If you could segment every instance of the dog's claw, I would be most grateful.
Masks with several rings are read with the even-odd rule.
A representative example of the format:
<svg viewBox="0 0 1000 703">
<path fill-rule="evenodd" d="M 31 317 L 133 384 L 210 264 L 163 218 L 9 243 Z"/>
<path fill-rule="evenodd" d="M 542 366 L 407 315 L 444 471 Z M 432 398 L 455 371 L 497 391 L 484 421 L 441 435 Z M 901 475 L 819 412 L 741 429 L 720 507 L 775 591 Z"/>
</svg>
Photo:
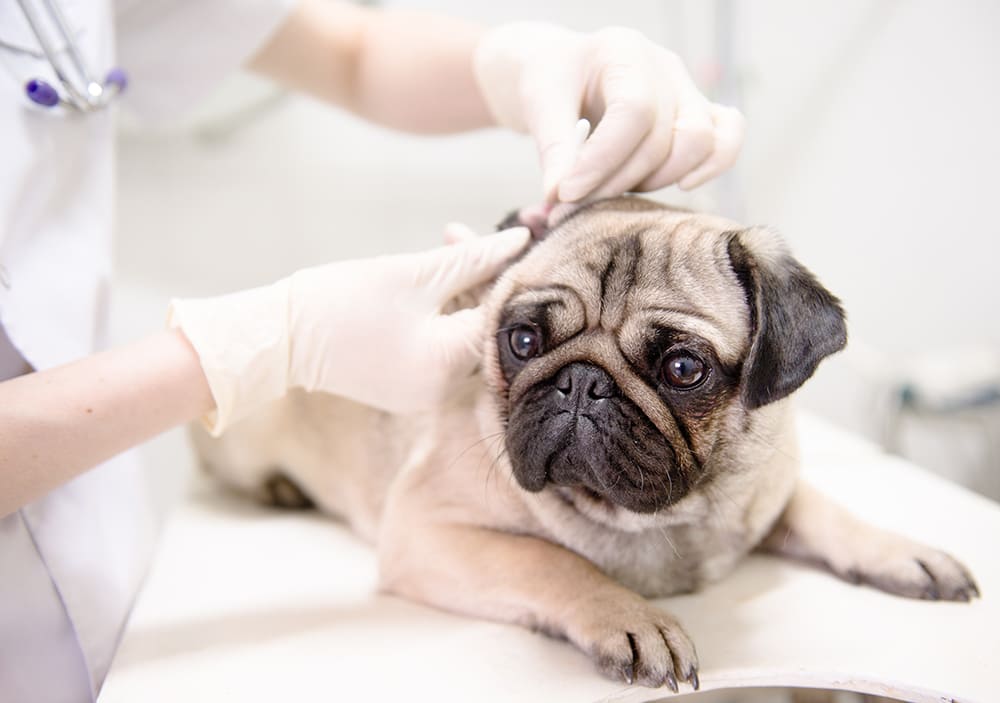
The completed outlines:
<svg viewBox="0 0 1000 703">
<path fill-rule="evenodd" d="M 928 577 L 929 582 L 925 588 L 923 594 L 923 598 L 930 600 L 939 600 L 941 596 L 935 577 L 934 573 L 925 562 L 919 559 L 915 559 L 918 565 Z"/>
<path fill-rule="evenodd" d="M 969 595 L 969 600 L 980 597 L 980 593 L 977 585 L 971 575 L 967 570 L 963 569 L 963 574 L 965 578 L 965 586 L 963 590 Z"/>
<path fill-rule="evenodd" d="M 867 584 L 889 593 L 929 601 L 946 601 L 967 602 L 979 596 L 978 588 L 965 567 L 948 554 L 913 543 L 891 534 L 879 534 L 878 555 L 865 553 L 853 559 L 858 563 L 848 566 L 840 565 L 832 570 L 847 581 Z"/>
<path fill-rule="evenodd" d="M 573 640 L 589 654 L 599 670 L 613 680 L 653 688 L 669 688 L 678 693 L 686 673 L 697 667 L 697 657 L 693 645 L 681 626 L 673 617 L 653 604 L 637 595 L 615 601 L 599 600 L 593 608 L 578 608 L 583 617 L 577 625 L 581 631 Z"/>
<path fill-rule="evenodd" d="M 694 690 L 698 690 L 700 686 L 700 683 L 697 671 L 697 669 L 693 668 L 688 672 L 687 678 Z"/>
<path fill-rule="evenodd" d="M 844 572 L 842 578 L 846 581 L 853 584 L 857 585 L 861 584 L 862 580 L 861 575 L 857 570 L 849 569 Z"/>
</svg>

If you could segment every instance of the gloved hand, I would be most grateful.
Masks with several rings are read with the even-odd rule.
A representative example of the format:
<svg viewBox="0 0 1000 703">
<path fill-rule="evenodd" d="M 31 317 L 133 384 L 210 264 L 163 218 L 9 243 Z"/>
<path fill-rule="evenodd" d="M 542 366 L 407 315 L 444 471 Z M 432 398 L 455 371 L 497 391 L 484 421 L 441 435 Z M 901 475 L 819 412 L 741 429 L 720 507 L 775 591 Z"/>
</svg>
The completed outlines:
<svg viewBox="0 0 1000 703">
<path fill-rule="evenodd" d="M 485 101 L 499 124 L 534 136 L 542 163 L 544 196 L 548 202 L 570 202 L 618 195 L 627 191 L 650 191 L 675 183 L 690 190 L 732 166 L 742 143 L 744 120 L 738 110 L 711 103 L 699 92 L 678 56 L 631 29 L 611 28 L 586 35 L 544 23 L 514 23 L 487 31 L 477 46 L 474 59 L 477 80 Z M 576 157 L 575 126 L 582 116 L 596 127 Z"/>
<path fill-rule="evenodd" d="M 207 299 L 176 300 L 171 303 L 168 324 L 181 329 L 197 352 L 217 406 L 204 421 L 214 436 L 259 405 L 279 398 L 293 387 L 336 394 L 389 411 L 410 412 L 428 408 L 444 399 L 453 385 L 469 375 L 481 357 L 485 335 L 483 311 L 477 307 L 441 315 L 441 308 L 456 294 L 494 278 L 529 242 L 529 232 L 520 226 L 488 237 L 476 238 L 425 252 L 340 262 L 302 270 L 270 286 Z"/>
</svg>

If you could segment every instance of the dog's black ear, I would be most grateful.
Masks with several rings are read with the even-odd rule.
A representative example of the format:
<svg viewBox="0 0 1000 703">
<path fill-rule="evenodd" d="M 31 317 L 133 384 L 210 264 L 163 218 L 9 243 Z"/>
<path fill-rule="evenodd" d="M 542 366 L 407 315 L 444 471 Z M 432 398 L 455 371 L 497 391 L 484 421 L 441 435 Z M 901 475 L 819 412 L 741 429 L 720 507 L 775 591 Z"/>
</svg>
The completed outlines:
<svg viewBox="0 0 1000 703">
<path fill-rule="evenodd" d="M 500 231 L 521 225 L 520 218 L 520 209 L 516 209 L 509 212 L 495 227 L 496 231 Z"/>
<path fill-rule="evenodd" d="M 498 231 L 518 226 L 524 226 L 528 228 L 535 243 L 545 238 L 549 230 L 547 218 L 548 211 L 540 207 L 522 208 L 509 212 L 502 221 L 495 226 Z"/>
<path fill-rule="evenodd" d="M 820 284 L 813 275 L 791 256 L 777 235 L 765 229 L 754 228 L 729 234 L 728 252 L 731 265 L 745 291 L 751 314 L 751 344 L 743 366 L 741 380 L 743 401 L 747 408 L 754 409 L 785 397 L 802 385 L 813 373 L 822 359 L 842 349 L 847 341 L 845 317 L 840 301 Z"/>
</svg>

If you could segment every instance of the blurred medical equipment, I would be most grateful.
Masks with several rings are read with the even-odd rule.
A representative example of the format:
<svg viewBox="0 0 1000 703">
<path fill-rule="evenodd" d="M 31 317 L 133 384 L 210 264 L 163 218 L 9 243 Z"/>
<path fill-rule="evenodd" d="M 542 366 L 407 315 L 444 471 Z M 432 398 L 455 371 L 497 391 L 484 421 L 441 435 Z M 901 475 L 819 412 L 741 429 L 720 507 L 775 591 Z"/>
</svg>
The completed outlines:
<svg viewBox="0 0 1000 703">
<path fill-rule="evenodd" d="M 996 431 L 1000 423 L 1000 352 L 987 344 L 930 351 L 896 361 L 897 371 L 890 384 L 882 440 L 883 447 L 888 451 L 911 459 L 919 456 L 924 464 L 941 474 L 996 500 L 1000 500 L 1000 442 Z"/>
<path fill-rule="evenodd" d="M 34 78 L 25 83 L 25 92 L 31 101 L 42 107 L 52 107 L 60 105 L 82 112 L 92 112 L 106 107 L 127 85 L 127 74 L 120 68 L 112 66 L 102 81 L 98 81 L 90 71 L 74 38 L 73 33 L 57 0 L 18 0 L 23 14 L 38 42 L 41 51 L 17 46 L 6 42 L 0 42 L 0 47 L 12 52 L 46 59 L 64 89 L 62 93 L 53 85 L 39 78 Z"/>
<path fill-rule="evenodd" d="M 857 380 L 855 409 L 866 418 L 869 438 L 877 442 L 884 451 L 903 457 L 995 500 L 1000 499 L 1000 393 L 1000 350 L 989 344 L 966 344 L 948 348 L 935 348 L 917 353 L 891 353 L 854 338 L 843 354 L 844 365 Z"/>
</svg>

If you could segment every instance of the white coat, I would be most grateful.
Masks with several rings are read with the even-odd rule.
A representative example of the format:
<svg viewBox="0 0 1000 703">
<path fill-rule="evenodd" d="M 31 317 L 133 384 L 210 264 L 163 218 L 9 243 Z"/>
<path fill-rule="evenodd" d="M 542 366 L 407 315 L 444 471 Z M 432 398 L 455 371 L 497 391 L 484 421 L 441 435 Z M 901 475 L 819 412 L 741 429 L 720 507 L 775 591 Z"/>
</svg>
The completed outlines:
<svg viewBox="0 0 1000 703">
<path fill-rule="evenodd" d="M 60 86 L 46 61 L 0 47 L 0 379 L 11 378 L 30 366 L 41 370 L 85 356 L 105 345 L 110 279 L 113 210 L 113 148 L 115 107 L 85 115 L 38 108 L 25 98 L 23 84 L 36 76 Z M 0 519 L 0 702 L 62 703 L 94 700 L 113 656 L 115 645 L 151 555 L 159 522 L 143 477 L 131 455 L 123 455 L 14 513 Z M 118 102 L 141 117 L 161 119 L 188 107 L 259 48 L 286 15 L 291 0 L 60 0 L 91 72 L 101 76 L 117 64 L 129 74 L 129 88 Z M 0 42 L 35 50 L 39 46 L 14 0 L 0 1 Z"/>
</svg>

